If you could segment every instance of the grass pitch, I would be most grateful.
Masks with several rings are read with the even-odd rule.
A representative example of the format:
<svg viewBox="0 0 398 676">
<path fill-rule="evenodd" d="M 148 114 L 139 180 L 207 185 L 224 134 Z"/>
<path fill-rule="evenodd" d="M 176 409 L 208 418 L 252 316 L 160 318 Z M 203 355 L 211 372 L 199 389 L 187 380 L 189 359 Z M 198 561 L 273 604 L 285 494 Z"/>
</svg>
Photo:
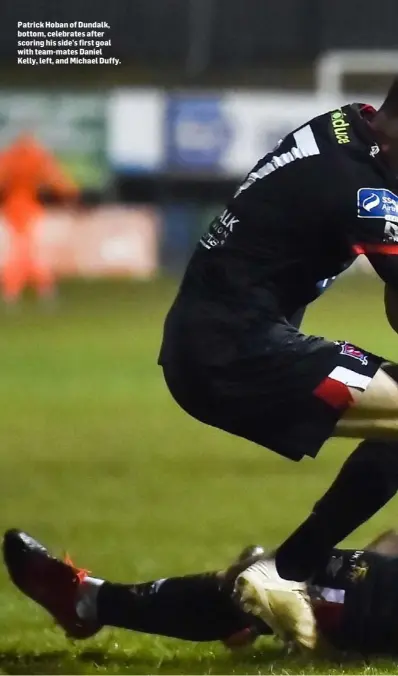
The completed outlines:
<svg viewBox="0 0 398 676">
<path fill-rule="evenodd" d="M 197 423 L 179 410 L 166 390 L 156 361 L 163 319 L 175 291 L 174 283 L 162 280 L 148 285 L 124 283 L 68 284 L 62 289 L 60 306 L 50 314 L 28 301 L 15 314 L 0 313 L 0 432 L 1 530 L 14 526 L 24 528 L 59 553 L 67 549 L 78 564 L 89 568 L 98 576 L 129 582 L 223 567 L 243 545 L 254 541 L 275 546 L 307 513 L 334 476 L 353 443 L 332 442 L 325 447 L 316 461 L 306 460 L 297 465 L 253 445 Z M 397 673 L 395 664 L 383 661 L 372 664 L 313 664 L 286 658 L 272 641 L 264 641 L 248 653 L 231 656 L 219 644 L 193 644 L 107 629 L 93 640 L 81 644 L 68 642 L 47 616 L 13 589 L 2 568 L 0 574 L 0 672 L 5 674 L 232 673 Z M 346 277 L 308 312 L 305 330 L 348 340 L 397 360 L 396 339 L 383 318 L 381 286 L 374 281 Z M 359 546 L 395 521 L 396 501 L 350 538 L 350 544 Z"/>
</svg>

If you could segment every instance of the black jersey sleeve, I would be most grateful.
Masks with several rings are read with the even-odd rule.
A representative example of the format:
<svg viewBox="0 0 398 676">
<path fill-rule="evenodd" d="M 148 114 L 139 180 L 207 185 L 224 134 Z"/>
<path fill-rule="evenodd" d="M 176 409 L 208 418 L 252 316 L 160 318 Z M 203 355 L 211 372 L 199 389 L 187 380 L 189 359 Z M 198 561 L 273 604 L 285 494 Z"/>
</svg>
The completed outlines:
<svg viewBox="0 0 398 676">
<path fill-rule="evenodd" d="M 386 188 L 378 187 L 374 188 L 359 188 L 356 192 L 356 212 L 353 221 L 353 226 L 350 233 L 350 244 L 352 251 L 355 255 L 364 254 L 382 280 L 387 284 L 398 290 L 398 196 Z"/>
</svg>

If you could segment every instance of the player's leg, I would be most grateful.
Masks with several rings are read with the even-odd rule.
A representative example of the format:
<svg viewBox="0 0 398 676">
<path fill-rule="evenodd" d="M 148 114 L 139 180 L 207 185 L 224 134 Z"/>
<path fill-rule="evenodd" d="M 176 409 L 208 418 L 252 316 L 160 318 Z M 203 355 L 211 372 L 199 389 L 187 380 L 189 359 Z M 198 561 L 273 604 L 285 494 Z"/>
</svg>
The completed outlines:
<svg viewBox="0 0 398 676">
<path fill-rule="evenodd" d="M 308 519 L 286 540 L 277 552 L 277 566 L 281 575 L 295 579 L 306 579 L 311 576 L 315 565 L 320 566 L 328 551 L 382 508 L 398 491 L 398 401 L 397 366 L 387 364 L 377 370 L 364 391 L 350 388 L 350 404 L 337 423 L 334 432 L 335 436 L 365 438 L 347 460 L 330 488 L 317 503 Z M 361 377 L 369 377 L 364 374 L 370 360 L 366 357 L 366 364 L 359 366 Z M 353 360 L 352 368 L 356 368 Z"/>
<path fill-rule="evenodd" d="M 187 369 L 165 374 L 170 390 L 181 406 L 197 419 L 253 441 L 294 459 L 299 459 L 306 453 L 315 456 L 326 439 L 332 435 L 338 421 L 353 398 L 349 386 L 366 391 L 378 371 L 383 360 L 344 342 L 333 344 L 320 339 L 298 335 L 294 329 L 282 324 L 275 328 L 272 338 L 275 342 L 273 360 L 267 352 L 253 362 L 224 373 L 216 373 L 214 382 L 203 373 L 191 375 L 192 383 L 187 384 Z M 398 485 L 398 451 L 389 443 L 367 441 L 361 444 L 348 460 L 331 488 L 317 504 L 309 519 L 279 548 L 275 558 L 255 564 L 239 575 L 236 582 L 236 597 L 245 611 L 255 613 L 279 635 L 312 649 L 318 642 L 317 629 L 305 583 L 317 568 L 322 566 L 330 550 L 347 535 L 381 508 L 396 492 Z"/>
<path fill-rule="evenodd" d="M 243 437 L 267 447 L 271 447 L 268 420 L 271 424 L 273 433 L 286 432 L 287 428 L 285 419 L 282 429 L 278 423 L 278 411 L 267 417 L 264 413 L 264 403 L 273 403 L 272 386 L 267 385 L 265 395 L 260 392 L 265 382 L 261 366 L 257 369 L 257 362 L 249 372 L 232 371 L 233 387 L 229 386 L 229 374 L 221 373 L 221 378 L 226 377 L 225 388 L 217 370 L 215 383 L 204 368 L 199 370 L 191 365 L 170 364 L 166 362 L 163 366 L 165 380 L 174 398 L 183 409 L 198 420 Z M 235 587 L 235 599 L 244 611 L 258 617 L 284 640 L 295 641 L 302 646 L 312 649 L 317 645 L 318 637 L 315 619 L 312 612 L 305 582 L 296 582 L 282 578 L 278 575 L 273 561 L 267 561 L 253 572 L 249 569 L 238 576 Z M 300 441 L 300 437 L 294 434 L 282 440 L 283 446 L 282 455 L 287 448 L 290 452 L 292 437 L 296 443 Z M 298 450 L 291 456 L 303 455 L 301 441 Z M 279 376 L 279 364 L 274 368 L 275 376 L 274 383 Z M 256 386 L 252 384 L 253 374 L 257 380 Z M 239 378 L 244 380 L 241 385 Z"/>
<path fill-rule="evenodd" d="M 55 276 L 47 259 L 46 261 L 45 253 L 39 242 L 39 223 L 37 219 L 32 224 L 26 234 L 28 240 L 30 269 L 30 279 L 34 289 L 36 290 L 38 297 L 42 300 L 53 300 L 56 292 L 55 283 Z"/>
<path fill-rule="evenodd" d="M 310 454 L 315 456 L 323 442 L 335 432 L 342 435 L 341 425 L 351 424 L 349 436 L 368 436 L 348 459 L 331 487 L 318 502 L 310 516 L 278 549 L 274 560 L 253 565 L 237 579 L 237 588 L 243 607 L 249 610 L 250 603 L 256 612 L 278 632 L 280 627 L 291 632 L 298 642 L 312 648 L 317 642 L 316 630 L 304 586 L 297 584 L 311 578 L 315 571 L 323 566 L 331 549 L 385 505 L 398 491 L 398 387 L 392 377 L 379 369 L 384 360 L 345 343 L 320 345 L 303 351 L 303 359 L 296 372 L 292 373 L 292 381 L 298 388 L 304 372 L 303 409 L 298 402 L 296 410 L 302 411 L 303 423 L 294 419 L 294 408 L 290 406 L 288 418 L 275 438 L 283 451 L 287 443 L 308 443 Z M 317 370 L 330 375 L 319 382 L 312 392 L 316 395 L 304 402 L 309 380 L 317 375 Z M 293 584 L 290 595 L 282 580 L 291 580 Z M 262 439 L 253 435 L 253 429 L 246 436 L 255 441 Z M 373 430 L 381 428 L 386 431 L 382 436 Z M 308 370 L 302 367 L 306 359 L 308 364 Z"/>
<path fill-rule="evenodd" d="M 8 229 L 9 239 L 9 248 L 2 275 L 2 294 L 5 301 L 10 304 L 16 303 L 20 297 L 28 280 L 29 274 L 28 255 L 24 233 L 19 230 L 19 223 L 18 227 L 11 224 Z"/>
<path fill-rule="evenodd" d="M 233 583 L 238 571 L 247 566 L 247 561 L 234 566 L 227 573 L 217 572 L 157 580 L 140 584 L 116 584 L 88 576 L 86 571 L 80 571 L 71 564 L 52 557 L 42 545 L 23 532 L 12 530 L 5 534 L 3 545 L 4 560 L 11 578 L 19 589 L 46 609 L 69 636 L 76 638 L 86 638 L 94 634 L 106 625 L 142 632 L 196 641 L 221 640 L 231 645 L 248 642 L 256 636 L 256 629 L 252 620 L 239 609 L 231 598 Z"/>
<path fill-rule="evenodd" d="M 385 364 L 377 372 L 365 391 L 361 392 L 352 388 L 350 389 L 352 400 L 351 404 L 337 424 L 335 429 L 334 436 L 341 437 L 352 437 L 368 439 L 383 439 L 391 441 L 398 441 L 398 366 L 394 364 Z"/>
<path fill-rule="evenodd" d="M 90 577 L 81 587 L 81 601 L 77 606 L 82 618 L 94 617 L 103 625 L 124 628 L 135 631 L 201 642 L 220 640 L 226 642 L 238 636 L 243 640 L 249 639 L 252 631 L 251 622 L 233 601 L 231 595 L 223 587 L 222 582 L 216 573 L 195 575 L 157 580 L 145 583 L 129 585 L 104 582 L 91 601 L 91 584 Z"/>
</svg>

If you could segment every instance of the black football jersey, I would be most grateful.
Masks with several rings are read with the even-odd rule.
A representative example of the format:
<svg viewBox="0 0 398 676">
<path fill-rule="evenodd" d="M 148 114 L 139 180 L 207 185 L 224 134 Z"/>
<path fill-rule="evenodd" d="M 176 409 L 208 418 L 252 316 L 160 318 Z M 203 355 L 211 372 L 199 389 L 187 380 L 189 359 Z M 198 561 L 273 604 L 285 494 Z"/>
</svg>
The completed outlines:
<svg viewBox="0 0 398 676">
<path fill-rule="evenodd" d="M 176 300 L 167 321 L 160 361 L 164 361 L 174 342 L 193 331 L 201 333 L 205 344 L 210 336 L 222 335 L 222 340 L 210 340 L 201 357 L 206 360 L 205 351 L 211 348 L 213 361 L 217 361 L 217 352 L 227 348 L 228 339 L 238 344 L 240 334 L 257 329 L 282 317 L 289 319 L 296 311 L 312 302 L 328 282 L 340 274 L 360 253 L 366 255 L 384 281 L 398 286 L 398 181 L 369 124 L 374 109 L 363 104 L 352 104 L 316 117 L 286 136 L 273 150 L 263 157 L 243 181 L 223 211 L 212 223 L 198 244 L 189 263 Z"/>
</svg>

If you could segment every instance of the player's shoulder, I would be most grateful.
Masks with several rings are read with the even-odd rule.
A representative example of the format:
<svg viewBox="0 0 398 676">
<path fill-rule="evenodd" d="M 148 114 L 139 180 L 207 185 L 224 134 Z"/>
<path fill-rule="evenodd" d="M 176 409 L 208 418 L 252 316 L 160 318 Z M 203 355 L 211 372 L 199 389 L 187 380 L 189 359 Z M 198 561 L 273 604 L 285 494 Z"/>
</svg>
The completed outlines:
<svg viewBox="0 0 398 676">
<path fill-rule="evenodd" d="M 243 196 L 263 198 L 264 185 L 271 185 L 273 192 L 278 186 L 284 190 L 287 185 L 296 190 L 305 190 L 310 184 L 312 189 L 318 188 L 319 196 L 324 198 L 326 193 L 333 191 L 336 198 L 339 193 L 342 198 L 363 186 L 376 184 L 380 167 L 372 161 L 380 149 L 372 138 L 363 119 L 362 110 L 366 104 L 350 104 L 325 112 L 309 120 L 286 135 L 276 146 L 260 159 L 241 185 L 234 197 Z"/>
<path fill-rule="evenodd" d="M 366 104 L 358 103 L 352 103 L 328 110 L 311 119 L 308 123 L 312 129 L 323 150 L 330 154 L 336 153 L 340 156 L 353 157 L 353 152 L 357 157 L 359 152 L 365 153 L 371 150 L 371 146 L 375 145 L 372 137 L 369 132 L 367 123 L 365 117 L 366 111 L 372 108 Z"/>
<path fill-rule="evenodd" d="M 319 147 L 330 168 L 334 173 L 336 182 L 341 184 L 351 191 L 372 185 L 376 188 L 391 187 L 391 172 L 381 148 L 375 138 L 374 133 L 369 122 L 375 111 L 370 105 L 361 103 L 353 103 L 331 110 L 315 118 L 309 123 L 312 128 Z"/>
<path fill-rule="evenodd" d="M 366 104 L 354 103 L 327 110 L 308 120 L 281 139 L 275 148 L 264 157 L 259 163 L 266 163 L 271 157 L 274 161 L 275 155 L 281 155 L 285 161 L 300 158 L 316 158 L 318 164 L 324 160 L 332 166 L 336 163 L 340 168 L 345 163 L 347 168 L 358 162 L 366 166 L 368 157 L 369 171 L 372 172 L 371 157 L 375 156 L 380 150 L 371 135 L 363 112 L 372 108 Z"/>
<path fill-rule="evenodd" d="M 395 172 L 393 172 L 386 156 L 375 137 L 374 131 L 369 123 L 376 111 L 369 104 L 351 104 L 342 108 L 343 118 L 331 113 L 333 131 L 337 138 L 339 132 L 333 127 L 337 122 L 337 128 L 344 129 L 343 124 L 349 124 L 346 133 L 347 139 L 342 137 L 336 142 L 341 144 L 342 149 L 340 166 L 346 182 L 346 186 L 350 191 L 355 190 L 357 197 L 358 216 L 367 218 L 372 217 L 384 217 L 386 212 L 391 213 L 397 209 L 398 200 L 396 188 L 397 184 Z"/>
</svg>

